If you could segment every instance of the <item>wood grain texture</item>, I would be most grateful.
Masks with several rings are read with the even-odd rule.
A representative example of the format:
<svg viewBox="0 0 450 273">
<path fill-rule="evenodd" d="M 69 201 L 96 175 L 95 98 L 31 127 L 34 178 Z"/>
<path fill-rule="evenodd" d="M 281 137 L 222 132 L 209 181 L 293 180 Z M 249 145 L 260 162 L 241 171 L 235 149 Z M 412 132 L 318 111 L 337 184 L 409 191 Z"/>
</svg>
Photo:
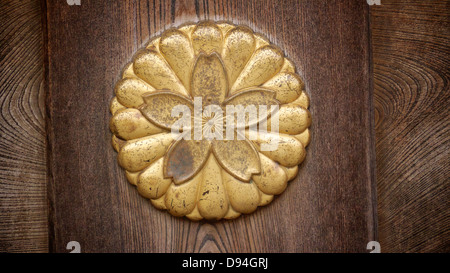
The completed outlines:
<svg viewBox="0 0 450 273">
<path fill-rule="evenodd" d="M 50 251 L 66 252 L 65 245 L 72 240 L 79 241 L 83 252 L 337 252 L 366 252 L 366 244 L 377 236 L 374 209 L 374 152 L 371 135 L 371 94 L 369 90 L 369 66 L 368 5 L 362 1 L 341 1 L 330 3 L 323 1 L 117 1 L 104 2 L 83 0 L 81 6 L 69 6 L 63 1 L 47 1 L 48 53 L 48 91 L 47 95 L 49 151 L 49 197 L 52 205 L 50 212 Z M 306 83 L 311 100 L 313 141 L 308 148 L 308 156 L 300 169 L 298 178 L 291 182 L 286 191 L 270 205 L 233 221 L 207 222 L 192 222 L 186 219 L 173 217 L 152 207 L 125 179 L 123 171 L 117 164 L 110 140 L 108 105 L 121 70 L 135 52 L 153 35 L 158 35 L 164 30 L 188 21 L 197 21 L 203 19 L 226 20 L 247 25 L 264 34 L 293 60 Z"/>
<path fill-rule="evenodd" d="M 41 25 L 41 7 L 39 1 L 28 0 L 18 1 L 0 1 L 0 108 L 0 237 L 0 252 L 47 252 L 48 244 L 46 188 L 46 178 L 44 102 L 43 73 L 43 38 Z"/>
<path fill-rule="evenodd" d="M 450 252 L 450 213 L 449 206 L 450 156 L 449 152 L 450 138 L 450 92 L 449 88 L 450 70 L 450 1 L 420 1 L 416 0 L 400 1 L 392 1 L 382 0 L 382 5 L 371 7 L 371 22 L 374 70 L 374 88 L 376 112 L 377 189 L 378 195 L 379 235 L 382 252 Z"/>
<path fill-rule="evenodd" d="M 380 240 L 382 244 L 382 250 L 387 252 L 448 251 L 448 232 L 445 228 L 448 224 L 447 205 L 448 188 L 442 188 L 449 171 L 435 156 L 444 153 L 438 158 L 444 158 L 449 139 L 442 141 L 444 134 L 440 133 L 439 124 L 445 122 L 449 112 L 426 109 L 436 103 L 436 97 L 443 93 L 442 102 L 448 101 L 444 87 L 448 88 L 448 37 L 448 1 L 433 1 L 426 5 L 421 1 L 383 1 L 381 6 L 372 6 L 371 13 L 372 46 L 374 66 L 377 145 L 377 176 L 378 184 Z M 40 76 L 42 63 L 40 50 L 42 30 L 39 25 L 40 9 L 36 1 L 13 0 L 0 2 L 0 17 L 2 22 L 10 22 L 1 26 L 1 73 L 2 129 L 1 176 L 0 251 L 47 251 L 47 234 L 45 212 L 45 164 L 42 99 L 43 95 Z M 175 12 L 177 22 L 193 19 L 196 7 L 181 2 Z M 153 19 L 154 25 L 144 25 L 147 21 L 137 21 L 137 26 L 148 34 L 150 30 L 162 29 L 161 21 Z M 18 159 L 17 151 L 21 153 L 31 137 L 39 143 L 26 151 L 27 164 L 22 163 L 23 155 Z M 407 158 L 416 148 L 422 155 L 422 160 Z M 19 122 L 25 118 L 33 125 L 31 131 L 25 131 L 24 122 Z M 137 9 L 142 6 L 159 8 L 150 3 L 137 3 Z M 431 136 L 433 143 L 422 144 L 426 136 Z M 417 201 L 414 196 L 419 191 L 425 192 Z M 144 33 L 139 39 L 140 44 L 146 38 Z M 414 117 L 404 114 L 415 110 Z M 412 169 L 413 164 L 419 165 L 419 170 Z M 422 128 L 424 136 L 414 126 Z M 7 132 L 5 128 L 9 128 L 9 137 L 4 137 Z M 430 65 L 430 60 L 440 61 Z M 418 116 L 421 121 L 419 126 L 416 120 Z M 427 156 L 428 151 L 435 151 Z"/>
</svg>

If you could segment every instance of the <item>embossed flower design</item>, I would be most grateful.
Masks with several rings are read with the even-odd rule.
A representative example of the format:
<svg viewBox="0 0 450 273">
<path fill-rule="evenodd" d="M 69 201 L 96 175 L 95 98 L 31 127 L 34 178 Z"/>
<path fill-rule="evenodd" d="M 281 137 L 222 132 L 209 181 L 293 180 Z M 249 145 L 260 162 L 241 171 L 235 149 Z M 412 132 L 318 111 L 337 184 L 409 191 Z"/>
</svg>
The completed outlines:
<svg viewBox="0 0 450 273">
<path fill-rule="evenodd" d="M 310 140 L 309 129 L 311 119 L 308 109 L 309 100 L 304 90 L 304 85 L 291 62 L 285 58 L 280 50 L 265 39 L 248 28 L 225 23 L 202 22 L 165 31 L 161 36 L 153 40 L 145 49 L 138 52 L 124 70 L 122 79 L 117 83 L 110 109 L 113 115 L 110 125 L 113 136 L 113 146 L 118 152 L 118 162 L 126 171 L 127 179 L 138 188 L 139 193 L 149 199 L 156 207 L 167 210 L 174 216 L 186 216 L 193 220 L 208 219 L 235 218 L 244 213 L 252 213 L 257 207 L 271 203 L 273 196 L 284 192 L 288 181 L 296 177 L 298 165 L 303 161 L 306 154 L 305 149 Z M 226 116 L 216 115 L 217 111 L 226 113 L 229 105 L 255 105 L 278 106 L 278 132 L 272 130 L 271 111 L 259 116 L 253 123 L 267 126 L 267 132 L 250 130 L 248 126 L 243 129 L 244 135 L 238 138 L 239 130 L 234 129 L 232 139 L 212 138 L 203 137 L 199 140 L 193 136 L 197 124 L 201 126 L 200 135 L 206 131 L 225 136 L 227 127 L 230 123 Z M 170 131 L 179 118 L 171 114 L 174 107 L 182 105 L 192 113 L 188 122 L 188 130 L 183 132 L 193 137 L 182 138 Z M 275 139 L 279 140 L 276 150 L 261 149 L 264 144 L 270 143 Z M 202 115 L 195 115 L 194 103 L 200 98 Z M 216 112 L 211 111 L 211 106 L 216 106 Z"/>
</svg>

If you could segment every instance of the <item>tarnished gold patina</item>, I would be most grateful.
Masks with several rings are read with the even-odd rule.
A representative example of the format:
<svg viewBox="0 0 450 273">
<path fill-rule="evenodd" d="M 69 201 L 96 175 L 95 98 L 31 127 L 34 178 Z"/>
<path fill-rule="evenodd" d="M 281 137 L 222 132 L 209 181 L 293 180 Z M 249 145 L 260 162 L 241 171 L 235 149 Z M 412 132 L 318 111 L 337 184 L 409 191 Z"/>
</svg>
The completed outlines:
<svg viewBox="0 0 450 273">
<path fill-rule="evenodd" d="M 252 212 L 258 207 L 270 203 L 274 196 L 283 193 L 289 181 L 296 176 L 299 165 L 306 156 L 305 148 L 310 140 L 309 128 L 311 120 L 308 97 L 304 91 L 304 83 L 296 73 L 293 63 L 285 57 L 280 49 L 249 28 L 226 23 L 200 22 L 165 31 L 161 36 L 152 40 L 146 48 L 138 52 L 124 70 L 122 78 L 116 85 L 115 94 L 110 106 L 112 117 L 110 127 L 113 134 L 113 145 L 118 153 L 118 163 L 125 169 L 128 181 L 137 187 L 140 194 L 149 199 L 156 208 L 168 210 L 173 216 L 185 216 L 192 220 L 209 219 L 231 219 Z M 188 140 L 174 136 L 171 132 L 171 126 L 179 119 L 170 115 L 175 105 L 186 105 L 192 112 L 195 97 L 202 98 L 203 110 L 207 112 L 207 105 L 218 105 L 224 109 L 228 105 L 277 105 L 279 109 L 279 147 L 272 151 L 263 151 L 260 144 L 269 143 L 278 133 L 271 131 L 270 112 L 267 116 L 268 133 L 261 133 L 246 129 L 243 140 Z M 204 127 L 219 122 L 219 118 L 207 115 L 197 122 Z M 196 121 L 193 116 L 191 125 Z"/>
</svg>

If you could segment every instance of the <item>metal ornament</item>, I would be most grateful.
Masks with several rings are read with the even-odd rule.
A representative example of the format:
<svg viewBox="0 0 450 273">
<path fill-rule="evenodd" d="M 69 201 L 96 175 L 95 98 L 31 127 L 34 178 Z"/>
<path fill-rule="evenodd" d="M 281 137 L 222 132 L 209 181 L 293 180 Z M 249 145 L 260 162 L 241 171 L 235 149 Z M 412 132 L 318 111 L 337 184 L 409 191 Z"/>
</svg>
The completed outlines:
<svg viewBox="0 0 450 273">
<path fill-rule="evenodd" d="M 311 117 L 308 110 L 309 102 L 302 79 L 296 74 L 294 64 L 283 55 L 282 51 L 267 40 L 247 27 L 205 21 L 168 30 L 150 42 L 146 48 L 137 52 L 122 74 L 122 78 L 116 85 L 110 108 L 112 115 L 110 126 L 113 146 L 118 153 L 118 163 L 124 168 L 128 181 L 136 186 L 141 195 L 149 199 L 155 207 L 166 210 L 174 216 L 185 216 L 192 220 L 209 220 L 230 219 L 255 211 L 257 207 L 266 205 L 285 190 L 289 181 L 297 175 L 298 166 L 306 156 L 305 147 L 309 144 Z M 266 106 L 272 110 L 260 112 L 256 119 L 247 112 L 242 116 L 246 123 L 244 127 L 234 124 L 239 115 L 229 114 L 227 107 L 252 106 Z M 181 124 L 181 115 L 173 115 L 177 106 L 183 109 L 184 126 L 175 131 L 173 126 Z M 276 139 L 276 148 L 271 150 L 261 148 Z M 254 125 L 267 130 L 253 130 Z M 230 132 L 231 139 L 223 137 Z M 274 125 L 275 116 L 279 126 Z"/>
</svg>

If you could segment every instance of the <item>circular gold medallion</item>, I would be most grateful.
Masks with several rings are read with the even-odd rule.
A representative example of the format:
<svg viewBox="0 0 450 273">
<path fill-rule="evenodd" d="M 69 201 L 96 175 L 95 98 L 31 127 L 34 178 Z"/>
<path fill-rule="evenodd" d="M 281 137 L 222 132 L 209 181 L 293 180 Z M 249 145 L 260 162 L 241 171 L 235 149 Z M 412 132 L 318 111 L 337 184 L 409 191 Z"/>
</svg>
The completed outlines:
<svg viewBox="0 0 450 273">
<path fill-rule="evenodd" d="M 113 136 L 113 146 L 118 153 L 118 163 L 125 169 L 128 181 L 137 187 L 140 194 L 151 201 L 157 208 L 164 209 L 174 216 L 185 216 L 193 220 L 207 219 L 212 220 L 235 218 L 242 214 L 247 214 L 271 202 L 274 196 L 282 193 L 288 184 L 297 174 L 298 166 L 306 156 L 305 148 L 310 140 L 309 129 L 311 118 L 308 108 L 309 100 L 304 90 L 304 83 L 296 73 L 293 63 L 285 58 L 281 50 L 247 27 L 206 21 L 165 31 L 160 37 L 152 40 L 146 48 L 136 53 L 132 61 L 125 67 L 121 80 L 116 84 L 114 97 L 110 106 L 112 116 L 110 126 Z"/>
</svg>

